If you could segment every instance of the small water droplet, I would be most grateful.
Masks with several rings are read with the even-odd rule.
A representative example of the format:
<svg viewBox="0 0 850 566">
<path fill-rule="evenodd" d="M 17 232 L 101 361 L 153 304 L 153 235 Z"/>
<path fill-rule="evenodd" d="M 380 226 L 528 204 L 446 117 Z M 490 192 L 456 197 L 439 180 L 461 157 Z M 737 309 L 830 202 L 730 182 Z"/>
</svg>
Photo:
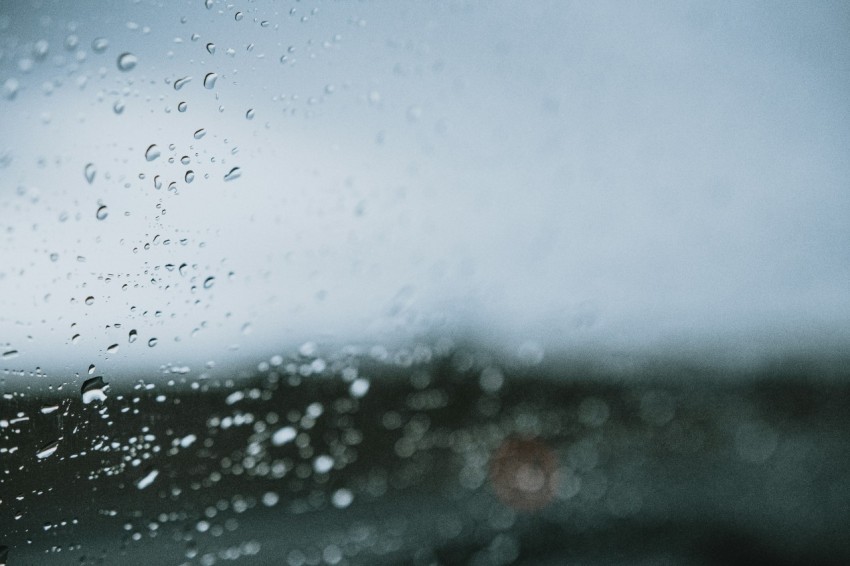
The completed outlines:
<svg viewBox="0 0 850 566">
<path fill-rule="evenodd" d="M 107 347 L 106 351 L 108 352 L 106 353 L 113 353 L 117 352 L 119 348 L 119 344 L 115 343 Z"/>
<path fill-rule="evenodd" d="M 135 55 L 131 53 L 125 52 L 120 55 L 117 60 L 117 65 L 119 70 L 123 72 L 129 71 L 136 67 L 138 59 Z"/>
<path fill-rule="evenodd" d="M 85 304 L 90 306 L 94 304 L 94 298 L 93 296 L 89 296 L 84 300 Z"/>
<path fill-rule="evenodd" d="M 123 101 L 119 100 L 114 103 L 113 107 L 113 111 L 118 115 L 122 114 L 125 109 L 125 104 Z"/>
<path fill-rule="evenodd" d="M 150 338 L 148 341 L 148 346 L 151 347 L 151 348 L 156 346 L 158 342 L 158 339 L 156 338 Z"/>
<path fill-rule="evenodd" d="M 206 130 L 203 128 L 199 128 L 201 129 L 196 130 L 193 135 L 195 139 L 199 140 L 203 138 L 206 134 Z"/>
<path fill-rule="evenodd" d="M 108 389 L 108 384 L 105 383 L 102 376 L 96 376 L 85 381 L 81 388 L 82 400 L 85 405 L 96 401 L 104 402 L 107 398 L 105 391 Z"/>
<path fill-rule="evenodd" d="M 237 21 L 241 21 L 243 18 L 243 13 L 241 12 L 236 12 L 234 18 Z"/>
<path fill-rule="evenodd" d="M 213 72 L 209 72 L 205 77 L 203 82 L 205 89 L 213 89 L 215 85 L 218 75 Z"/>
<path fill-rule="evenodd" d="M 214 284 L 215 278 L 214 276 L 209 276 L 204 280 L 203 285 L 204 288 L 207 289 L 211 288 Z"/>
<path fill-rule="evenodd" d="M 104 220 L 107 218 L 108 214 L 108 210 L 106 205 L 102 205 L 97 209 L 96 214 L 96 218 L 99 220 Z"/>
<path fill-rule="evenodd" d="M 59 441 L 55 440 L 45 445 L 35 454 L 38 459 L 44 459 L 50 456 L 56 452 L 59 445 Z"/>
<path fill-rule="evenodd" d="M 138 336 L 137 330 L 133 329 L 129 331 L 128 340 L 129 343 L 134 343 L 137 339 L 137 334 Z"/>
<path fill-rule="evenodd" d="M 148 162 L 152 161 L 158 158 L 161 154 L 159 149 L 156 144 L 151 144 L 145 152 L 145 157 Z"/>
<path fill-rule="evenodd" d="M 18 350 L 9 350 L 5 351 L 2 355 L 2 358 L 5 360 L 16 358 L 19 354 Z"/>
<path fill-rule="evenodd" d="M 224 177 L 224 181 L 231 181 L 237 179 L 241 176 L 241 171 L 240 167 L 233 167 Z"/>
<path fill-rule="evenodd" d="M 40 408 L 40 412 L 43 414 L 51 414 L 59 410 L 59 405 L 57 404 L 53 404 L 51 405 L 45 405 Z"/>
<path fill-rule="evenodd" d="M 53 263 L 54 262 L 58 261 L 59 255 L 59 254 L 54 252 L 50 254 L 50 259 Z"/>
<path fill-rule="evenodd" d="M 108 48 L 109 42 L 106 38 L 99 37 L 93 40 L 91 46 L 93 51 L 99 54 L 104 52 Z"/>
<path fill-rule="evenodd" d="M 184 179 L 186 183 L 190 183 L 194 180 L 195 176 L 194 172 L 192 170 L 188 170 L 185 174 Z"/>
<path fill-rule="evenodd" d="M 79 335 L 81 334 L 74 334 L 71 338 L 71 339 L 72 344 L 75 344 L 79 342 L 81 336 Z"/>
<path fill-rule="evenodd" d="M 136 482 L 136 486 L 139 490 L 143 490 L 152 484 L 159 474 L 158 470 L 154 469 L 149 472 L 143 477 Z"/>
<path fill-rule="evenodd" d="M 205 6 L 207 9 L 211 9 L 214 3 L 214 0 L 205 0 Z"/>
<path fill-rule="evenodd" d="M 177 107 L 179 112 L 186 112 L 188 105 L 185 101 L 179 102 Z"/>
<path fill-rule="evenodd" d="M 206 44 L 206 49 L 210 54 L 214 54 L 216 49 L 216 47 L 214 43 L 210 42 Z"/>
<path fill-rule="evenodd" d="M 96 169 L 94 163 L 89 163 L 85 165 L 84 174 L 86 179 L 89 184 L 93 183 L 94 179 L 96 175 Z"/>
<path fill-rule="evenodd" d="M 246 119 L 251 120 L 254 118 L 255 114 L 254 109 L 248 109 L 246 113 Z"/>
<path fill-rule="evenodd" d="M 89 368 L 88 366 L 88 374 L 91 375 L 93 374 L 96 368 L 97 367 L 93 364 L 90 364 Z"/>
<path fill-rule="evenodd" d="M 192 76 L 187 76 L 178 79 L 174 81 L 173 87 L 176 91 L 181 89 L 192 80 Z M 179 104 L 178 107 L 179 110 Z"/>
</svg>

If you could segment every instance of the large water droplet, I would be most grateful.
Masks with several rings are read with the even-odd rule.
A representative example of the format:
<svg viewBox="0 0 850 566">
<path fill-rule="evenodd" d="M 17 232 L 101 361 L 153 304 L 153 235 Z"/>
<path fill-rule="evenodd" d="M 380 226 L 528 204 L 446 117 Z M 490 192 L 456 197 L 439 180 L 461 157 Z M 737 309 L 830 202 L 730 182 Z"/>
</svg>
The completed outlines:
<svg viewBox="0 0 850 566">
<path fill-rule="evenodd" d="M 196 130 L 193 135 L 195 139 L 199 140 L 203 138 L 206 134 L 206 130 L 203 128 L 199 128 L 201 129 Z"/>
<path fill-rule="evenodd" d="M 194 180 L 195 176 L 194 172 L 192 170 L 188 170 L 185 174 L 184 178 L 186 183 L 190 183 Z"/>
<path fill-rule="evenodd" d="M 106 219 L 108 215 L 108 210 L 106 205 L 102 205 L 97 209 L 96 214 L 96 218 L 101 221 Z"/>
<path fill-rule="evenodd" d="M 55 440 L 45 445 L 35 454 L 38 459 L 44 459 L 50 456 L 56 452 L 59 445 L 59 441 Z"/>
<path fill-rule="evenodd" d="M 86 305 L 90 306 L 94 304 L 94 297 L 92 296 L 87 296 L 84 301 Z"/>
<path fill-rule="evenodd" d="M 188 76 L 177 79 L 174 83 L 173 87 L 176 91 L 181 89 L 192 80 L 192 76 Z M 178 107 L 179 110 L 179 104 Z"/>
<path fill-rule="evenodd" d="M 215 85 L 218 75 L 213 72 L 209 72 L 205 77 L 203 82 L 205 89 L 213 89 Z"/>
<path fill-rule="evenodd" d="M 93 40 L 91 45 L 92 49 L 95 53 L 102 53 L 108 48 L 109 42 L 106 38 L 99 37 Z"/>
<path fill-rule="evenodd" d="M 145 152 L 145 157 L 148 162 L 152 161 L 158 158 L 161 154 L 159 149 L 156 144 L 151 144 Z"/>
<path fill-rule="evenodd" d="M 96 169 L 94 163 L 89 163 L 85 165 L 84 174 L 86 179 L 89 184 L 93 183 L 94 179 L 96 175 Z"/>
<path fill-rule="evenodd" d="M 241 12 L 236 12 L 234 18 L 237 21 L 241 21 L 243 18 L 243 13 Z"/>
<path fill-rule="evenodd" d="M 107 347 L 106 351 L 108 352 L 106 353 L 113 353 L 117 352 L 119 348 L 119 344 L 115 343 Z"/>
<path fill-rule="evenodd" d="M 186 112 L 188 105 L 185 101 L 179 102 L 177 107 L 179 112 Z"/>
<path fill-rule="evenodd" d="M 150 338 L 148 341 L 148 346 L 151 347 L 151 348 L 156 346 L 158 342 L 158 339 L 156 338 Z"/>
<path fill-rule="evenodd" d="M 81 390 L 83 403 L 88 404 L 97 401 L 101 402 L 105 401 L 107 397 L 105 392 L 108 386 L 103 380 L 103 376 L 96 376 L 85 381 L 82 386 Z"/>
<path fill-rule="evenodd" d="M 216 49 L 216 47 L 214 43 L 211 42 L 206 44 L 206 49 L 210 54 L 214 54 Z"/>
<path fill-rule="evenodd" d="M 231 181 L 237 179 L 241 176 L 241 171 L 240 167 L 233 167 L 224 177 L 224 181 Z"/>
<path fill-rule="evenodd" d="M 117 65 L 119 70 L 123 72 L 129 71 L 136 67 L 138 62 L 138 58 L 134 54 L 125 52 L 120 55 L 117 60 Z"/>
</svg>

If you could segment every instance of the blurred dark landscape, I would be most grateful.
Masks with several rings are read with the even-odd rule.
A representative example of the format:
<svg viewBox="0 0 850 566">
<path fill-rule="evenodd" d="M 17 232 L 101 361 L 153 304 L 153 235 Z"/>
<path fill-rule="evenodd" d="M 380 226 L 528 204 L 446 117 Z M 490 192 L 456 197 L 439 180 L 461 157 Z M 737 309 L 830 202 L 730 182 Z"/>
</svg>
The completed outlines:
<svg viewBox="0 0 850 566">
<path fill-rule="evenodd" d="M 660 363 L 607 376 L 579 363 L 528 360 L 508 365 L 474 348 L 416 348 L 398 354 L 381 351 L 278 356 L 231 381 L 174 374 L 139 381 L 130 394 L 105 389 L 106 399 L 83 404 L 78 382 L 56 406 L 6 387 L 0 437 L 4 473 L 0 482 L 0 544 L 6 546 L 8 564 L 476 564 L 845 564 L 850 562 L 850 419 L 850 386 L 840 364 L 831 364 L 827 380 L 822 366 L 802 362 L 767 364 L 740 377 Z"/>
</svg>

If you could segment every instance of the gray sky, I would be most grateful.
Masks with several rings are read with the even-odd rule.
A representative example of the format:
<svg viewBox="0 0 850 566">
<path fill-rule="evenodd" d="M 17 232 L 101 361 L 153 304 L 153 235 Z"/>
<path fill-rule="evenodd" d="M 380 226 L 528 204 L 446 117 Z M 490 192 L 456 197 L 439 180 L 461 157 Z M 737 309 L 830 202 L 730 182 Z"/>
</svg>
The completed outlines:
<svg viewBox="0 0 850 566">
<path fill-rule="evenodd" d="M 365 2 L 347 3 L 215 2 L 210 10 L 199 0 L 165 8 L 148 1 L 128 2 L 106 11 L 93 4 L 0 2 L 0 337 L 4 350 L 17 350 L 0 367 L 71 374 L 89 367 L 110 368 L 255 361 L 306 341 L 405 343 L 427 334 L 465 331 L 485 342 L 511 349 L 532 341 L 550 352 L 718 352 L 733 359 L 847 345 L 850 314 L 850 95 L 850 10 L 846 3 Z M 116 61 L 125 51 L 138 57 L 136 67 L 121 72 Z M 161 157 L 147 162 L 144 150 L 156 143 Z M 238 165 L 242 176 L 225 182 L 224 175 Z M 90 184 L 83 173 L 88 162 L 97 170 Z M 219 75 L 212 90 L 204 87 L 205 75 Z M 109 41 L 101 53 L 91 43 L 101 36 Z M 183 76 L 193 79 L 178 91 L 172 84 Z M 109 216 L 99 221 L 95 212 L 105 204 Z"/>
</svg>

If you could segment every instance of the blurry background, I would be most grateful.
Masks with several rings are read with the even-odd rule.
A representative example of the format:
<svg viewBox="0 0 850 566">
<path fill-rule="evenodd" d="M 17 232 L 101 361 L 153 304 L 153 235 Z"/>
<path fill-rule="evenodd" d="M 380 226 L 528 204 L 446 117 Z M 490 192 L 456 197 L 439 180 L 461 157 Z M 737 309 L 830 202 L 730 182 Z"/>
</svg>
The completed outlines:
<svg viewBox="0 0 850 566">
<path fill-rule="evenodd" d="M 0 562 L 12 564 L 433 564 L 847 564 L 850 560 L 850 420 L 850 245 L 850 7 L 845 2 L 682 2 L 322 1 L 222 0 L 81 2 L 0 0 Z"/>
</svg>

